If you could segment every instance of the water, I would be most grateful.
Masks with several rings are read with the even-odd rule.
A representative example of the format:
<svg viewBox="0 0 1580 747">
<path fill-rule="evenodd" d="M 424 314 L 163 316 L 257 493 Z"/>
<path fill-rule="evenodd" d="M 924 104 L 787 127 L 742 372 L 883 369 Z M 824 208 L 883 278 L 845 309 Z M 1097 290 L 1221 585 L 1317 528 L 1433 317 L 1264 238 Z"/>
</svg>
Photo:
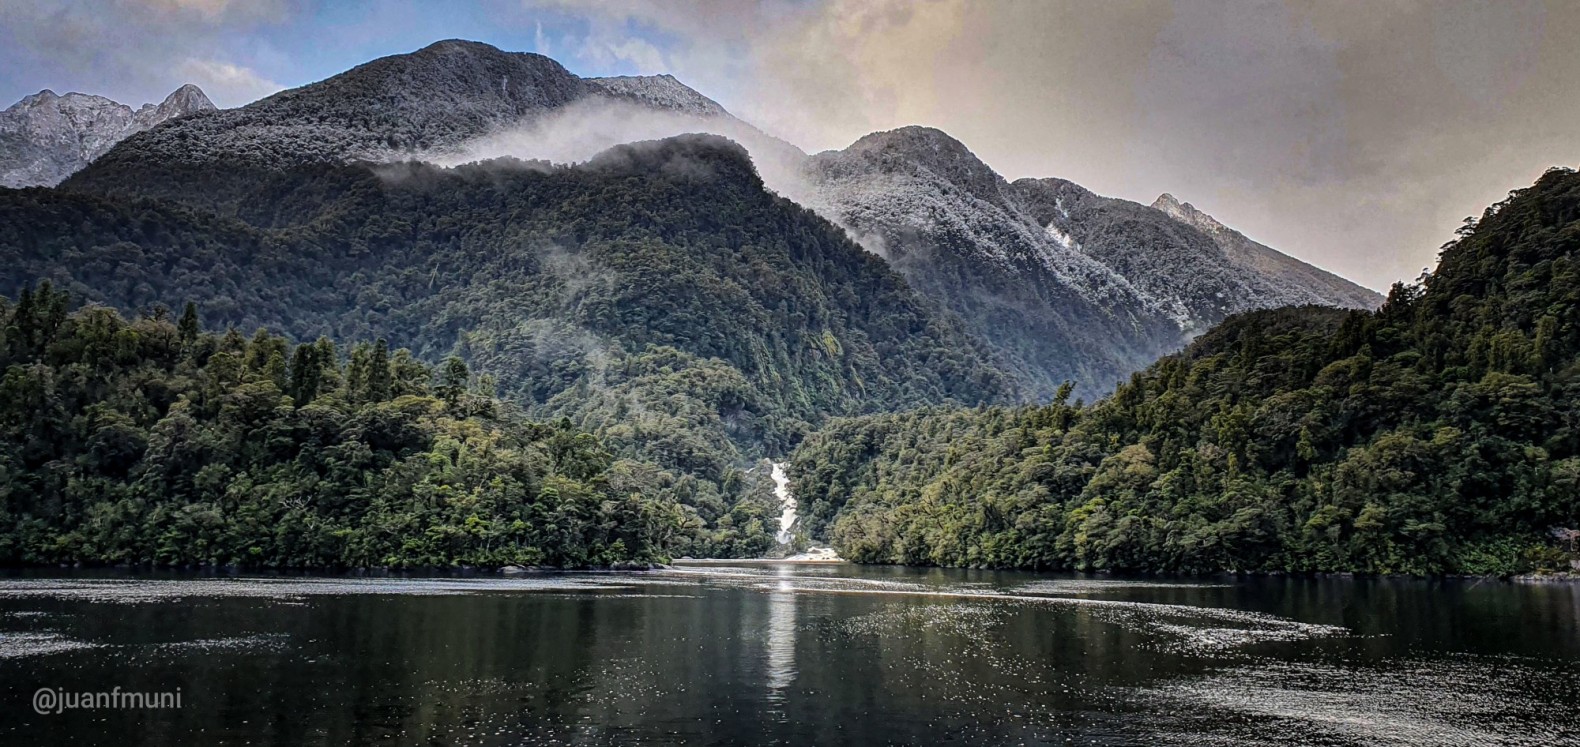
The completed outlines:
<svg viewBox="0 0 1580 747">
<path fill-rule="evenodd" d="M 1408 745 L 1580 745 L 1580 596 L 1574 586 L 1402 580 L 1282 579 L 1171 581 L 809 564 L 698 564 L 661 572 L 406 579 L 12 575 L 0 582 L 0 744 L 256 744 L 601 745 L 605 744 Z M 29 700 L 45 685 L 64 691 L 182 691 L 180 709 L 33 712 Z"/>
<path fill-rule="evenodd" d="M 779 528 L 776 533 L 776 538 L 779 544 L 784 545 L 791 543 L 794 538 L 793 529 L 797 520 L 797 514 L 798 504 L 790 490 L 788 478 L 785 471 L 783 462 L 771 462 L 771 471 L 770 476 L 775 486 L 773 492 L 774 496 L 778 499 L 781 512 L 778 522 Z"/>
</svg>

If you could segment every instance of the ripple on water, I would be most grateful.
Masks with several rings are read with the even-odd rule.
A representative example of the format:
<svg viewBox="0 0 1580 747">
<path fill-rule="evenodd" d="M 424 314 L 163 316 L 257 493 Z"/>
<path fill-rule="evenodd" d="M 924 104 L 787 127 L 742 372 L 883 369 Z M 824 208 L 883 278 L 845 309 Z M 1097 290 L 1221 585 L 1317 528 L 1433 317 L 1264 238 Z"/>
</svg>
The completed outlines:
<svg viewBox="0 0 1580 747">
<path fill-rule="evenodd" d="M 537 577 L 498 579 L 324 579 L 218 578 L 167 580 L 135 579 L 0 579 L 0 598 L 45 598 L 104 603 L 130 604 L 210 597 L 240 597 L 289 600 L 312 596 L 374 594 L 417 595 L 447 595 L 500 592 L 522 592 L 611 591 L 635 588 L 634 579 L 615 575 L 586 574 L 574 576 L 548 575 Z"/>
<path fill-rule="evenodd" d="M 1348 636 L 1351 632 L 1345 627 L 1310 623 L 1253 611 L 1175 604 L 1019 594 L 958 587 L 936 588 L 890 582 L 861 585 L 811 582 L 807 579 L 781 579 L 777 586 L 761 586 L 783 592 L 862 594 L 876 596 L 886 595 L 986 603 L 1021 604 L 1086 612 L 1106 622 L 1148 634 L 1150 647 L 1164 652 L 1207 656 L 1220 654 L 1256 643 L 1296 641 L 1324 637 Z"/>
<path fill-rule="evenodd" d="M 171 643 L 161 644 L 159 648 L 173 650 L 188 650 L 222 652 L 276 652 L 284 650 L 289 645 L 290 637 L 282 633 L 274 634 L 258 634 L 220 638 L 197 639 Z"/>
<path fill-rule="evenodd" d="M 56 633 L 46 632 L 0 632 L 0 659 L 18 658 L 51 654 L 95 647 L 93 643 L 71 639 Z"/>
<path fill-rule="evenodd" d="M 1138 590 L 1194 589 L 1229 588 L 1232 584 L 1222 583 L 1091 579 L 1056 579 L 1029 582 L 1015 587 L 1014 592 L 1027 594 L 1084 595 Z"/>
<path fill-rule="evenodd" d="M 1580 667 L 1543 669 L 1515 658 L 1462 655 L 1452 659 L 1427 661 L 1393 660 L 1369 666 L 1263 661 L 1135 692 L 1148 710 L 1164 707 L 1169 711 L 1156 722 L 1159 743 L 1378 745 L 1401 747 L 1531 747 L 1580 743 Z"/>
</svg>

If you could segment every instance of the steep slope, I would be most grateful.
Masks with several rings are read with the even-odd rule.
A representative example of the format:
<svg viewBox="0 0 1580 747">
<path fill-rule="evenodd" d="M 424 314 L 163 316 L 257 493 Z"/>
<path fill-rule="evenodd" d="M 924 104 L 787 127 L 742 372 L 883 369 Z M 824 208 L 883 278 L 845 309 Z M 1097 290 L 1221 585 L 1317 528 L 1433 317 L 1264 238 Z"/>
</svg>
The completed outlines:
<svg viewBox="0 0 1580 747">
<path fill-rule="evenodd" d="M 666 74 L 651 76 L 620 76 L 586 79 L 593 89 L 599 90 L 611 98 L 626 100 L 653 109 L 680 113 L 698 117 L 726 117 L 730 116 L 722 106 L 685 85 L 672 76 Z"/>
<path fill-rule="evenodd" d="M 896 274 L 821 218 L 764 190 L 744 150 L 716 136 L 692 136 L 620 147 L 575 168 L 506 160 L 448 169 L 422 165 L 305 165 L 254 196 L 284 228 L 270 229 L 165 203 L 40 190 L 0 192 L 0 288 L 43 276 L 82 296 L 130 310 L 195 301 L 212 323 L 279 330 L 297 339 L 385 337 L 432 361 L 456 351 L 497 380 L 502 392 L 539 414 L 568 416 L 603 436 L 617 449 L 658 463 L 690 481 L 688 498 L 707 522 L 724 515 L 741 483 L 739 470 L 749 456 L 785 454 L 808 427 L 828 417 L 949 402 L 965 405 L 1016 399 L 1012 384 L 953 320 L 932 311 Z"/>
<path fill-rule="evenodd" d="M 807 202 L 849 229 L 870 248 L 884 256 L 922 293 L 961 317 L 974 332 L 992 342 L 996 353 L 1036 396 L 1047 397 L 1065 380 L 1075 380 L 1084 392 L 1094 396 L 1177 341 L 1178 329 L 1123 277 L 1085 255 L 1062 246 L 1029 218 L 1010 186 L 955 139 L 931 128 L 910 127 L 866 136 L 845 150 L 819 153 L 810 160 L 806 172 L 813 188 Z"/>
<path fill-rule="evenodd" d="M 532 423 L 479 389 L 477 380 L 455 359 L 434 370 L 379 342 L 353 345 L 345 362 L 328 339 L 294 345 L 275 335 L 201 334 L 197 317 L 128 319 L 100 306 L 66 313 L 70 300 L 45 285 L 0 305 L 0 329 L 10 330 L 0 352 L 0 526 L 0 561 L 8 565 L 65 563 L 263 566 L 277 568 L 647 564 L 693 548 L 671 491 L 633 479 L 645 466 L 612 459 L 593 436 L 559 424 Z"/>
<path fill-rule="evenodd" d="M 1353 308 L 1374 308 L 1382 297 L 1332 276 L 1308 289 L 1275 272 L 1286 264 L 1302 264 L 1262 246 L 1272 272 L 1264 271 L 1264 267 L 1240 261 L 1210 234 L 1158 210 L 1125 200 L 1099 196 L 1065 179 L 1020 179 L 1012 184 L 1034 221 L 1067 247 L 1088 256 L 1131 281 L 1143 295 L 1160 305 L 1188 336 L 1198 333 L 1230 315 L 1252 309 L 1311 304 Z M 1359 303 L 1368 293 L 1376 299 L 1369 304 Z M 1322 271 L 1302 265 L 1315 274 Z"/>
<path fill-rule="evenodd" d="M 1256 311 L 1230 317 L 1178 355 L 1162 359 L 1092 407 L 1078 408 L 1061 398 L 1051 405 L 1016 409 L 938 410 L 837 421 L 806 440 L 792 458 L 790 477 L 844 557 L 874 562 L 1156 571 L 1356 571 L 1378 573 L 1511 573 L 1567 565 L 1549 539 L 1549 529 L 1580 524 L 1580 397 L 1580 173 L 1555 170 L 1488 211 L 1474 229 L 1444 250 L 1437 270 L 1420 287 L 1398 285 L 1376 312 L 1311 306 Z"/>
<path fill-rule="evenodd" d="M 443 162 L 465 152 L 463 145 L 501 129 L 524 127 L 573 104 L 597 101 L 629 104 L 641 111 L 662 111 L 695 116 L 723 116 L 723 108 L 668 76 L 582 79 L 548 57 L 530 53 L 511 53 L 477 42 L 447 39 L 411 53 L 380 58 L 319 82 L 285 91 L 245 106 L 195 117 L 124 142 L 65 184 L 68 188 L 105 194 L 156 196 L 227 211 L 245 203 L 252 189 L 303 164 L 416 159 Z"/>
<path fill-rule="evenodd" d="M 159 104 L 145 104 L 137 110 L 103 97 L 72 92 L 62 96 L 48 90 L 27 97 L 0 113 L 0 187 L 54 186 L 127 137 L 183 115 L 212 110 L 214 106 L 198 87 L 188 84 L 174 91 Z"/>
<path fill-rule="evenodd" d="M 1287 304 L 1318 303 L 1349 308 L 1374 309 L 1382 303 L 1383 297 L 1378 293 L 1267 247 L 1222 224 L 1211 216 L 1198 210 L 1189 203 L 1182 203 L 1165 192 L 1151 206 L 1183 223 L 1192 226 L 1213 239 L 1231 263 L 1256 275 L 1275 288 Z"/>
<path fill-rule="evenodd" d="M 1364 291 L 1263 247 L 1269 258 L 1259 264 L 1241 260 L 1195 226 L 1139 204 L 1099 196 L 1060 179 L 1022 179 L 1010 185 L 959 142 L 934 128 L 909 127 L 864 137 L 845 150 L 816 154 L 806 170 L 811 187 L 802 199 L 849 229 L 873 250 L 886 255 L 914 286 L 963 318 L 980 335 L 993 342 L 998 354 L 1040 397 L 1052 394 L 1063 380 L 1074 380 L 1081 395 L 1101 394 L 1131 372 L 1236 312 L 1305 302 L 1367 308 Z M 1294 264 L 1326 277 L 1314 289 L 1295 288 Z"/>
<path fill-rule="evenodd" d="M 938 130 L 913 127 L 866 136 L 847 149 L 811 157 L 729 115 L 724 108 L 670 76 L 580 79 L 546 56 L 502 52 L 485 44 L 448 40 L 409 54 L 382 58 L 318 83 L 287 91 L 239 109 L 193 117 L 130 139 L 66 183 L 66 188 L 106 195 L 161 197 L 276 229 L 317 214 L 283 208 L 269 196 L 292 191 L 297 167 L 309 164 L 417 159 L 451 165 L 498 156 L 578 163 L 615 144 L 698 131 L 720 133 L 747 146 L 767 187 L 831 219 L 885 258 L 939 311 L 960 318 L 974 336 L 989 342 L 994 366 L 1012 373 L 1024 395 L 1046 399 L 1064 380 L 1074 380 L 1082 396 L 1095 396 L 1232 312 L 1296 302 L 1345 303 L 1316 294 L 1288 292 L 1288 277 L 1275 282 L 1234 261 L 1201 232 L 1142 206 L 1097 197 L 1059 179 L 1007 183 L 961 144 Z"/>
</svg>

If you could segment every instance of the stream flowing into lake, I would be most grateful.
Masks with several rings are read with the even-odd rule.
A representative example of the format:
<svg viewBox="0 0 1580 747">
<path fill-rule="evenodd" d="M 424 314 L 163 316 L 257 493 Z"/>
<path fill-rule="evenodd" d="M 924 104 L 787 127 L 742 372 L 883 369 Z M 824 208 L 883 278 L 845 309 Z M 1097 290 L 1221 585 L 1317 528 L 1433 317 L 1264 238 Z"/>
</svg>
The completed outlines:
<svg viewBox="0 0 1580 747">
<path fill-rule="evenodd" d="M 223 744 L 553 745 L 656 744 L 725 745 L 1543 745 L 1580 744 L 1580 597 L 1573 586 L 1460 581 L 1257 578 L 1160 579 L 785 563 L 709 562 L 650 572 L 411 578 L 198 576 L 175 574 L 11 574 L 0 581 L 0 744 L 218 745 Z M 34 712 L 29 700 L 45 686 L 62 692 L 182 690 L 181 708 Z"/>
<path fill-rule="evenodd" d="M 794 538 L 793 532 L 797 519 L 798 504 L 790 490 L 788 478 L 785 471 L 785 465 L 781 462 L 771 462 L 771 471 L 770 476 L 774 484 L 773 494 L 778 501 L 781 514 L 778 521 L 779 527 L 776 533 L 776 538 L 779 544 L 784 545 L 790 544 Z"/>
</svg>

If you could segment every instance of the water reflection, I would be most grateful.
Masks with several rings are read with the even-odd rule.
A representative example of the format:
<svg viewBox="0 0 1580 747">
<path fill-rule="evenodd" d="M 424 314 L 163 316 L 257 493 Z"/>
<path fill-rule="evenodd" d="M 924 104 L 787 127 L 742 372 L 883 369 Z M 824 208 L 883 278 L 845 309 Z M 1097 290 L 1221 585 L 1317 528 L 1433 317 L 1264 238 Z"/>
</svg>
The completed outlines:
<svg viewBox="0 0 1580 747">
<path fill-rule="evenodd" d="M 793 568 L 786 566 L 779 568 L 779 577 L 770 593 L 768 602 L 769 614 L 766 647 L 767 657 L 766 684 L 770 703 L 784 703 L 784 691 L 794 680 L 797 674 L 796 661 L 797 597 L 792 580 L 794 575 Z"/>
<path fill-rule="evenodd" d="M 709 563 L 669 572 L 458 579 L 246 579 L 104 576 L 0 578 L 0 723 L 0 744 L 210 745 L 385 744 L 391 745 L 842 744 L 1324 745 L 1573 744 L 1580 720 L 1580 642 L 1576 587 L 1430 581 L 1278 578 L 1176 583 L 1009 572 Z M 31 692 L 45 685 L 73 690 L 185 688 L 187 706 L 177 712 L 97 712 L 83 718 L 41 717 L 25 707 Z"/>
</svg>

